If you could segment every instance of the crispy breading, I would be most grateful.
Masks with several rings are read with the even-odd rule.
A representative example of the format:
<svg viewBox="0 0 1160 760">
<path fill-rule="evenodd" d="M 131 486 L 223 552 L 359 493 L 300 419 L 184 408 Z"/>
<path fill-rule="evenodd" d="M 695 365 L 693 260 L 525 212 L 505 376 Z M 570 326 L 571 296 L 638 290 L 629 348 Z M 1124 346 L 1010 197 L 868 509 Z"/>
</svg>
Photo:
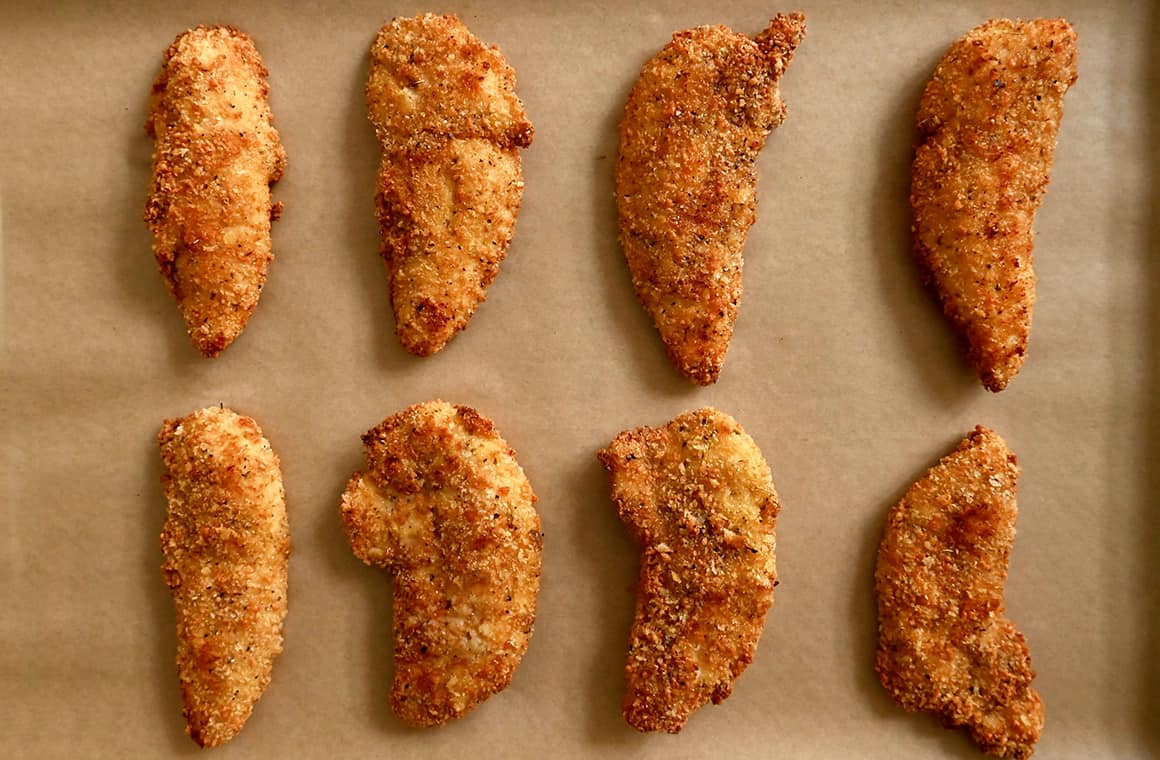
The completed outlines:
<svg viewBox="0 0 1160 760">
<path fill-rule="evenodd" d="M 532 488 L 511 450 L 490 421 L 471 408 L 435 401 L 413 406 L 391 416 L 363 436 L 367 470 L 354 473 L 341 500 L 341 516 L 354 553 L 366 563 L 394 573 L 394 641 L 395 675 L 391 708 L 402 721 L 415 726 L 435 726 L 461 716 L 508 685 L 526 650 L 533 629 L 541 569 L 542 531 Z"/>
<path fill-rule="evenodd" d="M 165 560 L 161 570 L 176 602 L 177 664 L 188 734 L 202 747 L 221 745 L 240 731 L 270 681 L 274 659 L 282 650 L 282 625 L 286 613 L 290 536 L 279 460 L 254 420 L 225 408 L 211 407 L 165 422 L 158 437 L 165 470 L 162 478 L 169 511 L 160 539 Z"/>
<path fill-rule="evenodd" d="M 153 254 L 185 321 L 192 343 L 207 357 L 215 357 L 240 335 L 257 305 L 272 258 L 271 223 L 281 213 L 281 204 L 272 204 L 270 186 L 282 176 L 287 161 L 269 108 L 267 71 L 251 39 L 235 28 L 199 26 L 178 36 L 165 53 L 163 67 L 154 84 L 146 130 L 155 139 L 152 185 L 144 216 L 154 236 Z"/>
<path fill-rule="evenodd" d="M 398 337 L 405 350 L 424 357 L 435 353 L 467 325 L 497 273 L 512 240 L 524 185 L 519 150 L 532 144 L 533 128 L 515 91 L 515 73 L 497 48 L 484 45 L 453 15 L 424 14 L 413 18 L 397 18 L 383 27 L 373 44 L 366 94 L 369 114 L 382 148 L 376 206 Z"/>
<path fill-rule="evenodd" d="M 1049 180 L 1066 91 L 1076 80 L 1077 35 L 1063 18 L 1028 21 L 990 20 L 953 44 L 938 65 L 921 98 L 917 116 L 917 138 L 910 195 L 913 217 L 914 251 L 927 284 L 937 295 L 948 319 L 965 342 L 970 360 L 988 391 L 1001 392 L 1024 364 L 1035 297 L 1033 262 L 1033 222 Z"/>
<path fill-rule="evenodd" d="M 693 712 L 711 700 L 717 705 L 730 695 L 734 682 L 752 660 L 777 583 L 775 560 L 775 522 L 780 508 L 769 469 L 757 445 L 733 418 L 711 407 L 680 415 L 662 427 L 644 427 L 620 433 L 598 456 L 608 474 L 612 498 L 625 525 L 642 550 L 635 618 L 631 629 L 626 670 L 628 689 L 623 705 L 625 720 L 637 730 L 679 732 Z"/>
<path fill-rule="evenodd" d="M 876 670 L 886 690 L 904 709 L 933 712 L 949 727 L 966 726 L 984 751 L 1000 757 L 1029 758 L 1044 726 L 1044 703 L 1031 685 L 1034 675 L 1025 638 L 1004 615 L 1003 595 L 1010 552 L 1015 537 L 1017 460 L 998 434 L 980 425 L 953 451 L 917 481 L 891 511 L 879 550 L 875 578 L 879 624 Z"/>
<path fill-rule="evenodd" d="M 732 336 L 742 292 L 743 245 L 756 216 L 756 158 L 769 133 L 783 121 L 787 109 L 779 94 L 778 82 L 806 32 L 803 13 L 776 16 L 755 40 L 721 26 L 699 27 L 676 33 L 669 44 L 645 64 L 627 100 L 621 124 L 616 189 L 621 242 L 638 299 L 657 327 L 671 361 L 681 373 L 703 386 L 717 381 Z"/>
</svg>

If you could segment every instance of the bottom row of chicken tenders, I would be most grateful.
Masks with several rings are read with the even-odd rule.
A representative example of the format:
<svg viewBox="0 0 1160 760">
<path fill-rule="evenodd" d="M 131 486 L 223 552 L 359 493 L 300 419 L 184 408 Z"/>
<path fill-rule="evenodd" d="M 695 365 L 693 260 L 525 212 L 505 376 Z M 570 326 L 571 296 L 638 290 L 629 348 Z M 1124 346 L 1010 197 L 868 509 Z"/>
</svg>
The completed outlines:
<svg viewBox="0 0 1160 760">
<path fill-rule="evenodd" d="M 510 683 L 532 636 L 540 581 L 543 535 L 531 483 L 492 421 L 470 408 L 434 400 L 393 414 L 363 436 L 366 468 L 352 476 L 341 500 L 341 518 L 355 556 L 394 575 L 394 677 L 391 709 L 406 724 L 432 727 L 463 715 Z M 641 551 L 636 611 L 628 642 L 624 717 L 637 730 L 678 732 L 698 707 L 723 701 L 754 656 L 776 585 L 775 524 L 780 506 L 768 465 L 755 442 L 729 414 L 706 408 L 680 415 L 665 425 L 624 431 L 597 455 L 609 477 L 612 502 Z M 979 426 L 916 483 L 890 512 L 879 552 L 875 580 L 880 624 L 876 669 L 886 690 L 904 709 L 933 712 L 949 727 L 966 726 L 984 751 L 1001 757 L 1028 758 L 1045 720 L 1024 638 L 1003 615 L 1003 585 L 1015 532 L 1017 460 L 997 433 Z M 267 685 L 282 645 L 290 538 L 279 459 L 255 422 L 222 406 L 166 421 L 159 436 L 169 510 L 162 534 L 163 574 L 176 603 L 178 669 L 188 733 L 202 747 L 225 743 L 242 728 Z"/>
</svg>

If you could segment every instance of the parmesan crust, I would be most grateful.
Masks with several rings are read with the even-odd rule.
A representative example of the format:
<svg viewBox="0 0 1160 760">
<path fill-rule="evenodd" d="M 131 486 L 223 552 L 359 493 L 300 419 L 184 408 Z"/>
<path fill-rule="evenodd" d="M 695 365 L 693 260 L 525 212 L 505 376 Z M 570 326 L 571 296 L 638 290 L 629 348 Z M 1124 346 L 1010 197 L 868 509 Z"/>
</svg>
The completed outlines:
<svg viewBox="0 0 1160 760">
<path fill-rule="evenodd" d="M 891 511 L 879 550 L 875 577 L 880 635 L 875 669 L 887 691 L 905 710 L 934 712 L 947 727 L 966 726 L 984 751 L 1003 758 L 1029 758 L 1044 726 L 1044 703 L 1030 684 L 1035 676 L 1024 637 L 1004 615 L 1003 595 L 1010 552 L 1015 537 L 1017 460 L 997 433 L 980 426 L 914 484 Z"/>
<path fill-rule="evenodd" d="M 152 185 L 144 217 L 154 236 L 153 254 L 185 321 L 193 345 L 207 357 L 216 357 L 241 334 L 257 305 L 272 258 L 271 221 L 280 214 L 281 206 L 271 202 L 270 186 L 282 176 L 287 161 L 269 108 L 267 71 L 251 39 L 235 28 L 199 26 L 180 35 L 166 51 L 162 69 L 153 86 L 147 132 L 155 139 Z"/>
<path fill-rule="evenodd" d="M 642 551 L 635 620 L 632 625 L 626 669 L 628 689 L 623 706 L 625 720 L 639 731 L 679 732 L 693 712 L 710 701 L 720 703 L 730 695 L 734 682 L 752 660 L 777 583 L 775 560 L 775 525 L 779 504 L 768 467 L 757 446 L 734 419 L 715 409 L 707 408 L 680 415 L 664 426 L 623 431 L 598 456 L 609 476 L 612 497 L 620 517 Z"/>
<path fill-rule="evenodd" d="M 175 599 L 177 627 L 177 664 L 188 734 L 202 747 L 221 745 L 240 731 L 270 681 L 274 659 L 282 651 L 282 628 L 287 609 L 287 586 L 290 537 L 279 461 L 255 421 L 225 408 L 211 407 L 165 422 L 158 438 L 164 465 L 163 482 L 169 511 L 160 539 L 164 555 L 163 576 Z"/>
<path fill-rule="evenodd" d="M 484 700 L 507 687 L 528 646 L 534 623 L 541 568 L 542 534 L 533 491 L 510 448 L 487 418 L 470 408 L 435 401 L 413 406 L 392 416 L 364 435 L 367 469 L 353 475 L 341 500 L 341 516 L 354 554 L 371 566 L 388 569 L 394 576 L 394 638 L 395 676 L 391 708 L 402 721 L 415 726 L 435 726 L 466 714 Z"/>
<path fill-rule="evenodd" d="M 914 251 L 925 281 L 936 294 L 949 321 L 965 342 L 969 359 L 987 390 L 1001 392 L 1019 371 L 1025 361 L 1035 296 L 1033 261 L 1033 220 L 1047 187 L 1063 109 L 1063 96 L 1077 78 L 1077 35 L 1063 18 L 1029 21 L 989 20 L 952 45 L 937 67 L 922 96 L 917 115 L 917 138 L 910 195 Z"/>
<path fill-rule="evenodd" d="M 804 14 L 777 15 L 755 40 L 722 26 L 699 27 L 676 33 L 669 44 L 645 64 L 627 100 L 621 123 L 616 188 L 621 243 L 638 299 L 657 327 L 671 361 L 681 373 L 704 386 L 717 381 L 733 332 L 742 291 L 742 250 L 749 230 L 756 218 L 756 157 L 770 132 L 782 122 L 787 111 L 778 91 L 779 81 L 806 32 Z"/>
<path fill-rule="evenodd" d="M 533 128 L 515 91 L 515 73 L 497 48 L 484 45 L 455 16 L 426 14 L 411 18 L 397 18 L 383 27 L 372 46 L 366 96 L 370 118 L 382 147 L 376 206 L 398 337 L 405 350 L 424 357 L 435 353 L 467 325 L 497 273 L 512 240 L 524 185 L 519 150 L 532 144 Z"/>
</svg>

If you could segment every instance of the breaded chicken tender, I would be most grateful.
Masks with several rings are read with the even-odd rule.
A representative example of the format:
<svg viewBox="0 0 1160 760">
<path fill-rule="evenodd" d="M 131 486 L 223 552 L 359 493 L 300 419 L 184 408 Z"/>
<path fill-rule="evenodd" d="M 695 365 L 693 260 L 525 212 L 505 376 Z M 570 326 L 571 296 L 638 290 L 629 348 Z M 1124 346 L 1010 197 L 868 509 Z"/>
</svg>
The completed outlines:
<svg viewBox="0 0 1160 760">
<path fill-rule="evenodd" d="M 257 305 L 272 258 L 271 223 L 281 213 L 281 204 L 272 204 L 270 186 L 282 176 L 287 161 L 269 108 L 267 71 L 251 39 L 235 28 L 201 26 L 181 34 L 166 51 L 162 70 L 154 84 L 146 131 L 155 138 L 152 185 L 144 216 L 154 236 L 154 256 L 183 317 L 193 345 L 207 357 L 216 357 L 242 332 Z"/>
<path fill-rule="evenodd" d="M 996 757 L 1029 758 L 1044 726 L 1044 703 L 1031 685 L 1034 675 L 1024 637 L 1004 615 L 1004 589 L 1010 552 L 1015 537 L 1017 460 L 1000 436 L 981 425 L 907 491 L 901 502 L 891 510 L 879 550 L 875 577 L 879 624 L 879 643 L 875 668 L 885 689 L 905 710 L 934 712 L 948 728 L 966 726 L 982 749 Z"/>
<path fill-rule="evenodd" d="M 639 731 L 679 732 L 693 712 L 710 701 L 717 705 L 730 695 L 734 682 L 752 660 L 777 583 L 775 563 L 775 521 L 780 509 L 770 471 L 758 447 L 733 418 L 715 409 L 706 408 L 681 415 L 662 427 L 644 427 L 620 433 L 598 456 L 609 476 L 612 497 L 620 517 L 642 550 L 635 619 L 631 629 L 626 671 L 628 690 L 622 707 L 626 721 Z"/>
<path fill-rule="evenodd" d="M 949 321 L 965 341 L 970 361 L 988 391 L 1002 391 L 1024 364 L 1035 297 L 1035 275 L 1032 267 L 1033 221 L 1048 184 L 1062 114 L 1064 94 L 1077 78 L 1077 35 L 1063 18 L 1028 21 L 990 20 L 954 44 L 940 61 L 921 98 L 917 118 L 917 139 L 910 196 L 914 250 L 925 280 L 938 297 Z"/>
<path fill-rule="evenodd" d="M 486 295 L 512 240 L 524 186 L 519 149 L 531 145 L 534 130 L 515 91 L 515 73 L 497 48 L 484 45 L 454 15 L 397 18 L 383 27 L 373 44 L 366 96 L 370 116 L 382 149 L 376 205 L 382 241 L 381 253 L 388 269 L 397 336 L 406 351 L 423 357 L 437 352 L 466 325 Z"/>
<path fill-rule="evenodd" d="M 274 660 L 282 650 L 282 628 L 287 609 L 287 580 L 290 537 L 279 461 L 255 421 L 225 408 L 211 407 L 165 422 L 158 438 L 164 465 L 163 484 L 168 503 L 168 515 L 160 538 L 165 560 L 161 570 L 175 600 L 177 628 L 177 664 L 188 734 L 202 747 L 219 746 L 240 731 L 269 683 Z"/>
<path fill-rule="evenodd" d="M 658 329 L 670 359 L 680 372 L 702 386 L 715 383 L 719 375 L 733 332 L 742 291 L 742 250 L 749 230 L 756 218 L 756 157 L 770 132 L 782 122 L 787 111 L 778 89 L 780 79 L 805 34 L 804 14 L 777 15 L 755 40 L 721 26 L 699 27 L 676 33 L 669 44 L 645 64 L 627 100 L 621 124 L 616 189 L 621 242 L 637 297 Z"/>
<path fill-rule="evenodd" d="M 437 401 L 416 405 L 389 417 L 364 435 L 367 470 L 353 475 L 341 500 L 342 521 L 355 554 L 366 563 L 394 573 L 394 634 L 395 676 L 391 706 L 398 719 L 415 726 L 434 726 L 459 717 L 508 685 L 528 646 L 534 623 L 541 568 L 542 533 L 533 490 L 510 448 L 487 418 L 470 408 Z"/>
</svg>

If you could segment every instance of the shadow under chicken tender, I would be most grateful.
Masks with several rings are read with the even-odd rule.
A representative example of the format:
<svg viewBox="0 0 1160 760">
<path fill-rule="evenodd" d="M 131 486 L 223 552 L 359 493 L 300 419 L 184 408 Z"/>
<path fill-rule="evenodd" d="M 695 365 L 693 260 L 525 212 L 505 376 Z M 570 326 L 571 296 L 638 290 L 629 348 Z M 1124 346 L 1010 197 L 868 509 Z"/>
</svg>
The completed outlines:
<svg viewBox="0 0 1160 760">
<path fill-rule="evenodd" d="M 949 727 L 966 726 L 984 751 L 1000 757 L 1029 758 L 1044 726 L 1044 703 L 1031 685 L 1034 675 L 1025 638 L 1004 615 L 1003 598 L 1009 556 L 1015 536 L 1017 459 L 997 433 L 980 426 L 914 484 L 891 511 L 879 550 L 875 578 L 879 623 L 879 640 L 876 669 L 884 688 L 905 710 L 933 712 Z"/>
<path fill-rule="evenodd" d="M 777 583 L 775 560 L 775 523 L 780 507 L 769 469 L 756 444 L 733 418 L 715 409 L 705 408 L 679 416 L 664 426 L 623 431 L 598 456 L 609 476 L 612 497 L 622 521 L 643 550 L 635 617 L 631 630 L 626 672 L 628 689 L 623 706 L 625 720 L 639 731 L 679 732 L 693 712 L 710 701 L 720 703 L 730 695 L 734 682 L 752 660 Z"/>
<path fill-rule="evenodd" d="M 168 503 L 168 516 L 160 538 L 165 560 L 161 570 L 175 600 L 178 644 L 177 663 L 188 733 L 201 747 L 221 745 L 240 731 L 270 681 L 274 658 L 282 651 L 282 625 L 286 614 L 290 537 L 279 461 L 255 421 L 224 408 L 211 407 L 165 422 L 158 438 L 164 465 L 163 484 Z"/>
<path fill-rule="evenodd" d="M 722 26 L 699 27 L 676 33 L 669 44 L 645 64 L 627 100 L 622 121 L 616 176 L 616 192 L 621 242 L 638 299 L 658 329 L 671 361 L 680 372 L 703 386 L 717 381 L 732 336 L 742 292 L 743 245 L 756 216 L 756 157 L 770 132 L 783 121 L 786 111 L 777 84 L 805 34 L 805 16 L 799 13 L 777 16 L 755 40 Z"/>
<path fill-rule="evenodd" d="M 1047 187 L 1063 109 L 1063 96 L 1077 78 L 1077 35 L 1064 19 L 1043 19 L 1026 22 L 997 19 L 979 26 L 953 45 L 939 63 L 922 96 L 917 115 L 917 139 L 910 195 L 915 253 L 927 284 L 937 295 L 948 319 L 967 344 L 968 357 L 988 391 L 1000 392 L 1020 370 L 1025 360 L 1035 295 L 1033 263 L 1033 220 Z"/>
<path fill-rule="evenodd" d="M 530 146 L 534 131 L 515 92 L 515 73 L 497 48 L 484 45 L 455 16 L 426 14 L 412 18 L 397 18 L 383 27 L 372 46 L 370 73 L 366 91 L 369 114 L 382 148 L 376 206 L 398 337 L 405 350 L 424 357 L 436 352 L 467 325 L 499 269 L 513 236 L 524 184 L 518 149 Z"/>
<path fill-rule="evenodd" d="M 415 726 L 433 726 L 461 716 L 507 686 L 526 651 L 534 623 L 541 568 L 542 533 L 533 490 L 511 450 L 490 421 L 472 409 L 436 401 L 413 406 L 390 417 L 364 435 L 367 471 L 354 473 L 342 498 L 341 513 L 346 533 L 355 554 L 367 564 L 390 570 L 395 575 L 394 608 L 395 678 L 391 708 L 402 721 Z"/>
</svg>

